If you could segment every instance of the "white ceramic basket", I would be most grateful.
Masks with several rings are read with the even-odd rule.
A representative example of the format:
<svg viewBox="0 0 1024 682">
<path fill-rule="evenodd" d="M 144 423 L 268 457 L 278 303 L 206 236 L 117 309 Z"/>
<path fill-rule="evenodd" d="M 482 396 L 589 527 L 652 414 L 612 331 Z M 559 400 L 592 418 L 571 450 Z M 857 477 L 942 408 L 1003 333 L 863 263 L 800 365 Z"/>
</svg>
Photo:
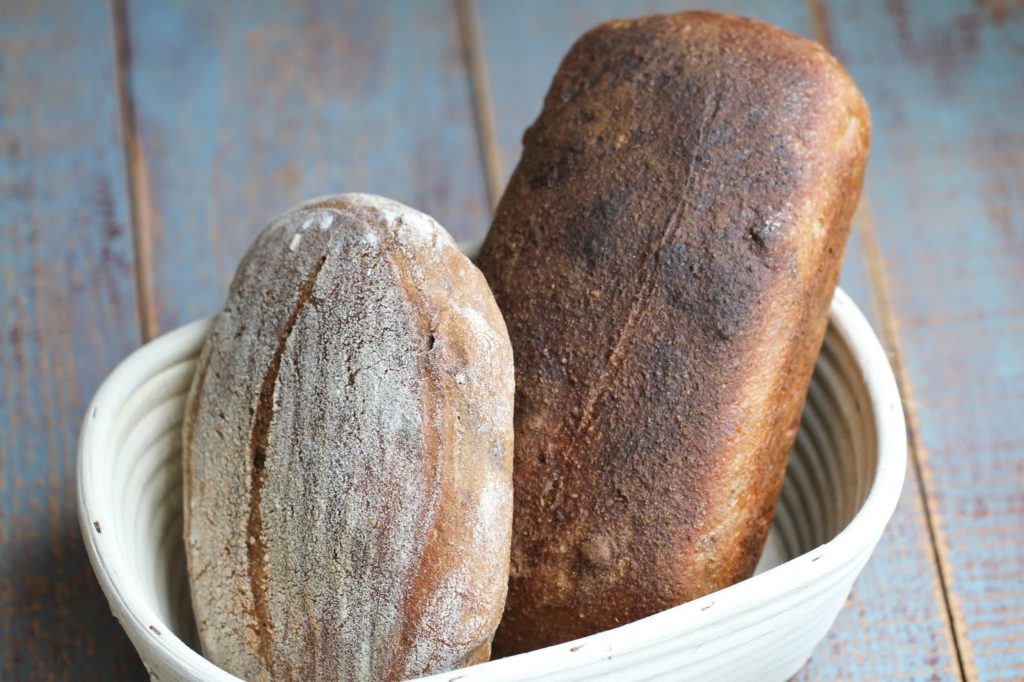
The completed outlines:
<svg viewBox="0 0 1024 682">
<path fill-rule="evenodd" d="M 492 682 L 500 680 L 785 680 L 800 668 L 829 629 L 894 510 L 904 479 L 906 450 L 904 419 L 896 385 L 884 352 L 864 317 L 844 292 L 837 291 L 831 306 L 829 331 L 816 368 L 768 546 L 757 575 L 734 586 L 630 624 L 569 643 L 426 678 L 434 682 Z M 78 506 L 82 532 L 93 567 L 115 615 L 131 639 L 153 678 L 161 680 L 237 680 L 198 653 L 187 582 L 182 534 L 182 502 L 179 430 L 194 363 L 212 323 L 207 319 L 181 327 L 140 348 L 121 363 L 102 384 L 88 410 L 79 443 Z"/>
</svg>

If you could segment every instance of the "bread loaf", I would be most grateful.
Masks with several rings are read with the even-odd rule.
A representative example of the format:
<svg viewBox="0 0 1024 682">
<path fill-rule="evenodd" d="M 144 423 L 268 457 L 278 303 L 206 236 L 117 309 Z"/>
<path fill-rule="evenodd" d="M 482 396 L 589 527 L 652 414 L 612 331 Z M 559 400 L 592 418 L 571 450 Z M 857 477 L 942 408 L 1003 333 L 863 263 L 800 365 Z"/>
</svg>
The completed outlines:
<svg viewBox="0 0 1024 682">
<path fill-rule="evenodd" d="M 284 214 L 260 235 L 241 263 L 200 359 L 186 409 L 184 429 L 185 536 L 191 592 L 203 651 L 214 663 L 248 680 L 388 680 L 417 676 L 486 660 L 505 598 L 511 525 L 512 402 L 514 387 L 511 349 L 503 321 L 481 274 L 432 218 L 395 202 L 368 195 L 349 194 L 313 201 Z"/>
<path fill-rule="evenodd" d="M 759 22 L 726 15 L 696 12 L 605 23 L 580 38 L 557 71 L 539 118 L 525 134 L 523 154 L 498 208 L 479 260 L 508 325 L 516 360 L 515 508 L 509 597 L 494 644 L 497 654 L 516 653 L 605 630 L 701 596 L 750 576 L 762 551 L 818 350 L 863 174 L 871 126 L 866 105 L 846 72 L 821 46 Z"/>
</svg>

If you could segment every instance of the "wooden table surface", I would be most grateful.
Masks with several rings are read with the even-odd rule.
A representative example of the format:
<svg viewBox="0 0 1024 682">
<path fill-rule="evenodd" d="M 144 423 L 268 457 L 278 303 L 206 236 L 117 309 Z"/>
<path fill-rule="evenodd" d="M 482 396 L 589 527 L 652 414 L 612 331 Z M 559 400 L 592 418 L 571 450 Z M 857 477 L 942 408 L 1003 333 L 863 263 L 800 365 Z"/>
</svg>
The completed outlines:
<svg viewBox="0 0 1024 682">
<path fill-rule="evenodd" d="M 519 155 L 521 133 L 535 115 L 560 58 L 578 34 L 605 18 L 687 8 L 686 0 L 531 2 L 420 0 L 404 2 L 206 2 L 7 0 L 0 2 L 0 679 L 142 679 L 145 671 L 105 605 L 80 541 L 74 501 L 75 447 L 80 418 L 97 384 L 121 357 L 155 335 L 218 309 L 234 267 L 253 236 L 274 214 L 309 196 L 357 189 L 391 196 L 435 215 L 458 239 L 482 236 L 493 204 Z M 1024 680 L 1024 59 L 1024 1 L 707 0 L 712 7 L 765 20 L 825 43 L 849 69 L 871 104 L 875 130 L 866 191 L 847 253 L 842 283 L 869 316 L 888 350 L 906 401 L 911 455 L 906 485 L 895 516 L 826 641 L 820 645 L 799 679 Z"/>
</svg>

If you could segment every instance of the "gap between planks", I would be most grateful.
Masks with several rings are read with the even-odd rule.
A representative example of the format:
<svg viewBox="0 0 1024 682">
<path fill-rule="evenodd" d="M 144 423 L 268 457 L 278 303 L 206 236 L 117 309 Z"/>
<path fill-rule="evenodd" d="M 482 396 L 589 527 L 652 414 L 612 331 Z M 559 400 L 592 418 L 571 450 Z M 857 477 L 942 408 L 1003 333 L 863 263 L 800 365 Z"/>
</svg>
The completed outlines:
<svg viewBox="0 0 1024 682">
<path fill-rule="evenodd" d="M 458 31 L 463 50 L 463 55 L 467 70 L 476 124 L 478 141 L 489 203 L 492 215 L 500 198 L 503 188 L 503 173 L 486 65 L 482 49 L 482 34 L 480 21 L 475 0 L 453 0 L 458 23 Z"/>
<path fill-rule="evenodd" d="M 123 150 L 133 241 L 137 311 L 143 344 L 151 340 L 158 334 L 158 327 L 153 279 L 152 234 L 152 209 L 148 173 L 138 134 L 135 108 L 130 86 L 131 60 L 130 33 L 126 0 L 110 0 L 115 71 L 114 76 L 118 107 L 120 136 Z"/>
<path fill-rule="evenodd" d="M 929 495 L 930 483 L 924 461 L 925 453 L 910 381 L 905 367 L 897 317 L 892 302 L 882 252 L 871 214 L 869 197 L 865 189 L 854 219 L 859 229 L 862 255 L 865 262 L 873 306 L 878 317 L 883 344 L 894 372 L 907 421 L 908 449 L 939 581 L 944 609 L 961 680 L 976 680 L 973 666 L 960 634 L 965 626 L 957 617 L 950 590 L 950 569 L 942 548 L 946 546 L 946 540 L 935 519 L 936 514 Z M 833 44 L 825 0 L 806 0 L 815 39 L 832 54 Z"/>
<path fill-rule="evenodd" d="M 858 210 L 858 226 L 860 230 L 862 253 L 866 264 L 873 305 L 878 316 L 883 342 L 897 381 L 907 422 L 908 448 L 921 501 L 927 530 L 940 584 L 945 609 L 961 679 L 972 680 L 977 678 L 970 656 L 959 633 L 966 627 L 956 614 L 950 590 L 950 568 L 941 547 L 947 546 L 945 537 L 937 523 L 928 492 L 931 488 L 931 482 L 924 462 L 926 455 L 920 434 L 920 427 L 911 385 L 903 360 L 903 352 L 898 330 L 899 326 L 891 301 L 884 261 L 871 215 L 869 202 L 866 194 Z"/>
</svg>

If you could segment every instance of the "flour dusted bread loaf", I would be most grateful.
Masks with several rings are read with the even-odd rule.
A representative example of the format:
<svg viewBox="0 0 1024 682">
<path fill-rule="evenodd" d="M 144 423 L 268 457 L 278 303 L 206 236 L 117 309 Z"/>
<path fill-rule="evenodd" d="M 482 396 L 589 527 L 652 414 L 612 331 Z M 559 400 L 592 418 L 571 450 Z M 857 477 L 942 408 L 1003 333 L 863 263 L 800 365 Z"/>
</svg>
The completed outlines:
<svg viewBox="0 0 1024 682">
<path fill-rule="evenodd" d="M 486 661 L 505 598 L 511 523 L 512 404 L 514 387 L 511 349 L 503 321 L 483 277 L 433 219 L 393 201 L 351 193 L 309 202 L 281 216 L 260 235 L 239 267 L 225 305 L 202 352 L 187 405 L 184 429 L 185 540 L 193 601 L 203 652 L 226 670 L 249 680 L 399 679 Z"/>
<path fill-rule="evenodd" d="M 847 73 L 818 45 L 756 21 L 712 13 L 687 13 L 605 23 L 583 36 L 564 59 L 535 124 L 525 133 L 523 155 L 497 210 L 479 260 L 508 325 L 516 360 L 515 506 L 510 586 L 505 615 L 495 640 L 496 654 L 516 653 L 608 629 L 717 590 L 751 575 L 766 538 L 810 377 L 827 323 L 827 313 L 864 170 L 869 137 L 868 109 Z"/>
</svg>

